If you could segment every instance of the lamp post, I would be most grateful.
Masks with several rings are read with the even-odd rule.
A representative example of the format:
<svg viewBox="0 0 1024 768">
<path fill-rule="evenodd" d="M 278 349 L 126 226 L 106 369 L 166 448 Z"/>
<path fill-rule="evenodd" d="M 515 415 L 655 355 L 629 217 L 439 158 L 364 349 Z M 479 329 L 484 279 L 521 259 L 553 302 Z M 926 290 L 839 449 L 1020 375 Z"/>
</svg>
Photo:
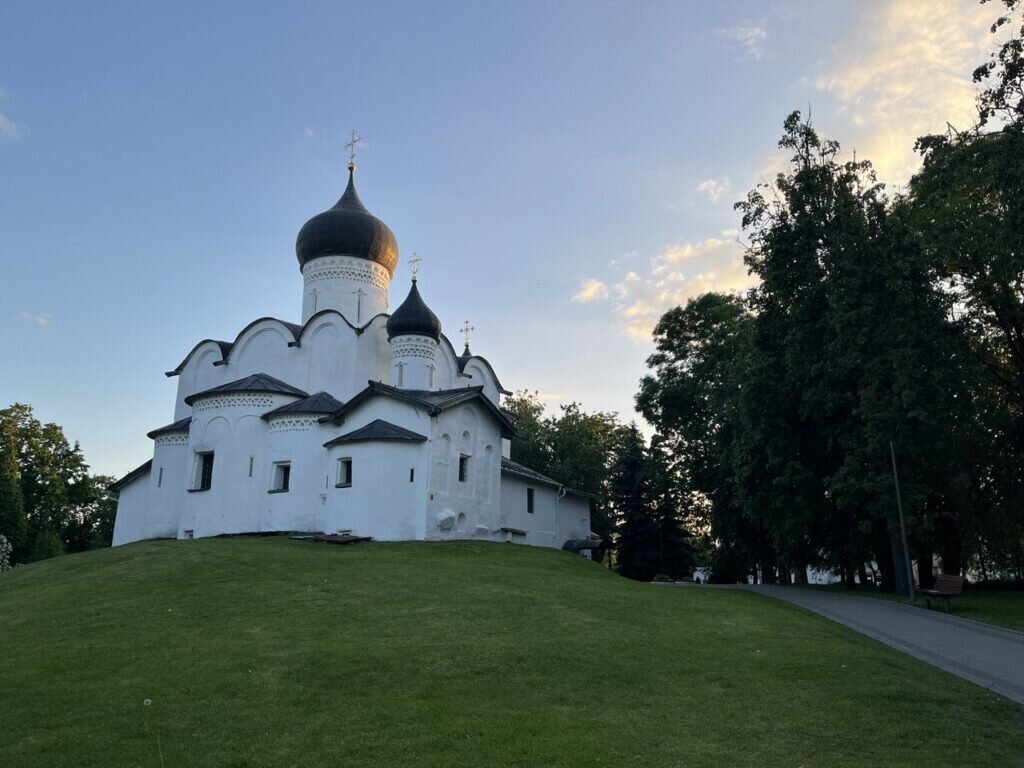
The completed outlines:
<svg viewBox="0 0 1024 768">
<path fill-rule="evenodd" d="M 915 600 L 915 590 L 907 536 L 901 496 L 901 492 L 894 446 L 894 442 L 891 438 L 889 442 L 896 495 L 904 562 L 906 574 L 908 594 L 912 604 Z"/>
<path fill-rule="evenodd" d="M 913 604 L 915 600 L 915 588 L 904 515 L 894 442 L 895 435 L 902 421 L 906 414 L 893 412 L 875 414 L 878 418 L 895 422 L 895 426 L 891 427 L 889 443 L 894 483 L 895 487 L 901 542 L 908 596 Z"/>
</svg>

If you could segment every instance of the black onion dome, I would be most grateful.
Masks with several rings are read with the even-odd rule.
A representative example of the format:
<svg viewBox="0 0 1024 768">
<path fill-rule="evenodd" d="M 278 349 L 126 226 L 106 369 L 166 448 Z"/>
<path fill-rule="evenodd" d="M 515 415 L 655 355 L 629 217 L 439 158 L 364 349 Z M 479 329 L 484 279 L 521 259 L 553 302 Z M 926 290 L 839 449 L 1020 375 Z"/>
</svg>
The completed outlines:
<svg viewBox="0 0 1024 768">
<path fill-rule="evenodd" d="M 398 258 L 398 248 L 396 238 L 388 226 L 369 212 L 354 189 L 353 168 L 349 168 L 350 176 L 345 192 L 333 207 L 313 217 L 304 224 L 298 235 L 296 243 L 296 253 L 300 268 L 313 259 L 325 256 L 352 256 L 376 262 L 393 274 Z"/>
<path fill-rule="evenodd" d="M 418 290 L 416 281 L 413 280 L 411 289 L 406 299 L 390 316 L 387 323 L 387 331 L 389 340 L 397 336 L 406 335 L 417 335 L 428 336 L 439 342 L 441 331 L 441 324 L 436 316 L 423 301 Z"/>
</svg>

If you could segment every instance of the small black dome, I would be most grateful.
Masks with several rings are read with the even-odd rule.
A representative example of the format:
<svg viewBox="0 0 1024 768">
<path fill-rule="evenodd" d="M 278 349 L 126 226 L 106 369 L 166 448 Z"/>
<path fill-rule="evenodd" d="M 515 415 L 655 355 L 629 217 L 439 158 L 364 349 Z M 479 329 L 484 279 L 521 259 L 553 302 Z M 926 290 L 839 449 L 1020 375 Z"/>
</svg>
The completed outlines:
<svg viewBox="0 0 1024 768">
<path fill-rule="evenodd" d="M 313 217 L 304 224 L 297 237 L 296 252 L 300 268 L 313 259 L 324 256 L 352 256 L 376 262 L 393 274 L 398 258 L 398 248 L 396 239 L 389 227 L 370 213 L 363 204 L 355 190 L 352 167 L 350 167 L 349 182 L 343 195 L 333 207 Z"/>
<path fill-rule="evenodd" d="M 387 323 L 387 331 L 389 340 L 396 336 L 407 335 L 420 335 L 429 337 L 439 342 L 441 331 L 441 324 L 436 316 L 423 301 L 418 290 L 416 281 L 413 280 L 411 289 L 406 299 L 390 316 Z"/>
</svg>

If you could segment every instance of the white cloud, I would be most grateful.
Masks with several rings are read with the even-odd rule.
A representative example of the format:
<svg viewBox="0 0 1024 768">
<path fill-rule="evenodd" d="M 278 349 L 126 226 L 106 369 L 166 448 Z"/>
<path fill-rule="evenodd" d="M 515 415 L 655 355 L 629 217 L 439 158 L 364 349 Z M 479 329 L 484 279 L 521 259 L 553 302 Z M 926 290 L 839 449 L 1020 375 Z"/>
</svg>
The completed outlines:
<svg viewBox="0 0 1024 768">
<path fill-rule="evenodd" d="M 18 319 L 27 322 L 34 324 L 40 327 L 48 327 L 54 318 L 53 314 L 46 312 L 32 312 L 22 311 L 17 314 Z"/>
<path fill-rule="evenodd" d="M 761 58 L 766 54 L 764 45 L 768 39 L 768 33 L 763 23 L 744 22 L 737 25 L 721 30 L 721 34 L 735 42 L 746 51 L 747 55 L 757 59 Z"/>
<path fill-rule="evenodd" d="M 607 285 L 602 281 L 592 278 L 588 278 L 582 282 L 580 288 L 571 298 L 572 301 L 579 303 L 586 303 L 607 298 L 609 294 Z"/>
<path fill-rule="evenodd" d="M 16 139 L 20 137 L 21 131 L 18 125 L 11 119 L 2 113 L 0 113 L 0 138 L 12 139 Z"/>
<path fill-rule="evenodd" d="M 731 188 L 729 177 L 724 177 L 720 180 L 712 178 L 704 180 L 697 185 L 697 190 L 706 194 L 713 202 L 717 202 L 723 195 L 729 193 Z"/>
<path fill-rule="evenodd" d="M 313 129 L 306 127 L 304 130 L 305 136 L 311 138 L 315 136 Z"/>
<path fill-rule="evenodd" d="M 973 68 L 983 62 L 995 42 L 988 29 L 998 11 L 991 3 L 984 6 L 964 0 L 899 0 L 864 3 L 858 20 L 833 48 L 824 69 L 812 80 L 814 87 L 835 99 L 834 129 L 828 133 L 841 139 L 844 148 L 872 161 L 882 182 L 904 184 L 919 166 L 919 158 L 912 149 L 917 136 L 945 131 L 947 121 L 962 129 L 973 123 L 975 90 L 970 77 Z"/>
<path fill-rule="evenodd" d="M 642 276 L 632 271 L 612 287 L 619 301 L 614 310 L 623 322 L 623 333 L 637 340 L 647 340 L 661 315 L 670 308 L 684 304 L 689 299 L 710 291 L 733 292 L 745 291 L 756 283 L 756 278 L 749 275 L 743 261 L 743 247 L 734 239 L 728 239 L 728 233 L 723 233 L 723 238 L 709 238 L 696 242 L 670 245 L 652 259 L 649 276 Z"/>
</svg>

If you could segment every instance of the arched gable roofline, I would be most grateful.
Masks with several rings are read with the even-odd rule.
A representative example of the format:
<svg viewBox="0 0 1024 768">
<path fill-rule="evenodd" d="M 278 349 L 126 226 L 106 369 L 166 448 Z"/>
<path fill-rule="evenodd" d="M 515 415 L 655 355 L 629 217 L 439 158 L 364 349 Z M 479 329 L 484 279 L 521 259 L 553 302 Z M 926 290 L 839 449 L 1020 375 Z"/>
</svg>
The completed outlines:
<svg viewBox="0 0 1024 768">
<path fill-rule="evenodd" d="M 486 358 L 478 355 L 472 355 L 471 357 L 463 359 L 458 357 L 460 373 L 463 372 L 470 362 L 478 361 L 482 363 L 493 378 L 498 390 L 502 394 L 511 396 L 513 393 L 502 386 L 492 366 Z"/>
<path fill-rule="evenodd" d="M 221 360 L 225 359 L 229 353 L 232 347 L 232 343 L 220 340 L 208 339 L 204 339 L 196 344 L 176 368 L 170 371 L 165 372 L 165 376 L 172 377 L 180 375 L 184 370 L 190 360 L 197 351 L 206 344 L 214 344 L 219 347 L 221 354 Z"/>
<path fill-rule="evenodd" d="M 268 316 L 262 317 L 247 324 L 236 336 L 233 342 L 209 339 L 205 339 L 196 344 L 176 368 L 164 374 L 169 377 L 180 375 L 193 355 L 205 344 L 212 343 L 218 345 L 221 353 L 221 360 L 214 361 L 214 365 L 227 365 L 231 354 L 243 336 L 251 329 L 258 324 L 269 321 L 276 322 L 285 328 L 287 333 L 291 335 L 292 341 L 288 342 L 288 346 L 301 346 L 301 339 L 316 320 L 330 314 L 336 315 L 350 328 L 358 335 L 362 334 L 377 320 L 381 318 L 386 319 L 390 316 L 386 313 L 377 314 L 361 326 L 353 325 L 343 314 L 333 309 L 326 309 L 315 314 L 303 325 L 292 323 Z"/>
<path fill-rule="evenodd" d="M 335 315 L 346 325 L 358 335 L 364 333 L 371 324 L 379 318 L 387 318 L 390 316 L 386 313 L 380 313 L 374 316 L 363 325 L 359 326 L 353 324 L 341 313 L 334 309 L 326 309 L 318 312 L 311 316 L 300 329 L 295 342 L 290 345 L 295 346 L 301 346 L 302 339 L 313 325 L 316 321 L 328 315 Z"/>
<path fill-rule="evenodd" d="M 287 333 L 291 335 L 293 341 L 297 341 L 302 330 L 302 326 L 272 317 L 262 317 L 249 323 L 237 334 L 228 351 L 221 361 L 214 362 L 214 365 L 225 365 L 229 364 L 231 354 L 237 347 L 239 342 L 247 332 L 260 323 L 269 322 L 277 323 L 285 329 Z M 289 346 L 293 343 L 289 341 Z"/>
</svg>

